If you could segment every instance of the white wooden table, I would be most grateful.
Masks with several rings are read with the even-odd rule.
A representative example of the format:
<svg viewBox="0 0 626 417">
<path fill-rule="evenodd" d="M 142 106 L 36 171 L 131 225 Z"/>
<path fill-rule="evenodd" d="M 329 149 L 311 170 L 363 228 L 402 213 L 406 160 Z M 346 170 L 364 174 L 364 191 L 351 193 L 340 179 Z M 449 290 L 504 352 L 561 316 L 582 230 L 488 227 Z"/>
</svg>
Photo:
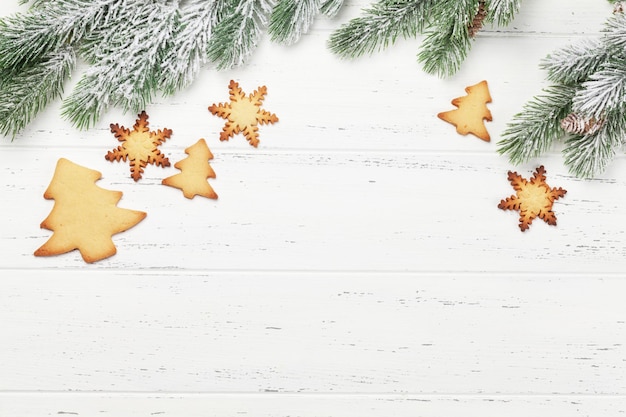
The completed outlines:
<svg viewBox="0 0 626 417">
<path fill-rule="evenodd" d="M 130 179 L 127 164 L 106 162 L 103 155 L 118 144 L 107 126 L 112 122 L 131 127 L 137 115 L 111 109 L 94 129 L 80 132 L 60 117 L 60 102 L 51 106 L 15 140 L 2 139 L 0 173 L 0 416 L 23 417 L 67 414 L 85 416 L 307 416 L 342 417 L 407 416 L 486 417 L 623 416 L 626 411 L 626 162 L 622 154 L 598 179 L 582 181 L 569 175 L 558 150 L 517 168 L 495 152 L 506 123 L 547 83 L 537 63 L 550 51 L 586 36 L 597 36 L 612 7 L 606 1 L 526 0 L 516 21 L 506 29 L 482 31 L 460 73 L 445 81 L 423 74 L 415 58 L 421 40 L 402 41 L 385 52 L 354 61 L 342 61 L 325 49 L 329 34 L 370 3 L 360 0 L 349 3 L 335 21 L 317 20 L 313 31 L 292 48 L 272 44 L 266 39 L 245 68 L 221 72 L 207 69 L 190 89 L 147 107 L 152 128 L 171 128 L 175 134 L 160 148 L 174 162 L 184 158 L 184 149 L 204 137 L 216 158 L 211 163 L 218 177 L 210 182 L 220 198 L 186 200 L 178 189 L 160 186 L 161 179 L 179 171 L 148 166 L 140 183 Z M 111 258 L 87 266 L 76 252 L 47 259 L 32 254 L 52 233 L 38 227 L 54 205 L 42 197 L 61 156 L 103 173 L 99 186 L 125 192 L 119 206 L 148 212 L 147 218 L 136 227 L 113 238 L 119 252 Z M 263 84 L 269 88 L 264 107 L 280 116 L 277 124 L 261 127 L 259 149 L 251 148 L 241 136 L 224 143 L 217 139 L 224 121 L 208 113 L 207 106 L 228 100 L 227 84 L 233 78 L 248 92 Z M 527 178 L 541 163 L 547 168 L 548 184 L 569 191 L 553 205 L 559 222 L 555 228 L 537 219 L 526 233 L 519 232 L 517 213 L 498 210 L 497 203 L 513 193 L 506 171 L 515 170 Z M 449 101 L 483 78 L 489 82 L 492 98 L 491 143 L 459 135 L 435 114 L 452 108 Z M 11 3 L 3 6 L 3 16 L 25 8 Z"/>
</svg>

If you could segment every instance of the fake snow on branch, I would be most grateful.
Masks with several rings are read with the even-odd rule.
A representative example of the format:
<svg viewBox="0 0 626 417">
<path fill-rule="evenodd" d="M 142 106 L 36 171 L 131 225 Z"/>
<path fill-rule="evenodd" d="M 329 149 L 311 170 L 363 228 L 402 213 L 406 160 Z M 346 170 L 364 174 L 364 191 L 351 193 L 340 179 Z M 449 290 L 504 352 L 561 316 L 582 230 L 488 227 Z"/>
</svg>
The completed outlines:
<svg viewBox="0 0 626 417">
<path fill-rule="evenodd" d="M 341 0 L 280 0 L 276 4 L 271 0 L 32 0 L 28 11 L 0 19 L 0 133 L 14 137 L 29 124 L 46 105 L 62 96 L 63 86 L 74 70 L 77 57 L 85 61 L 89 67 L 69 96 L 63 99 L 63 115 L 79 128 L 91 128 L 111 106 L 135 113 L 141 112 L 159 94 L 170 95 L 189 86 L 203 67 L 211 65 L 224 70 L 243 65 L 255 50 L 265 30 L 269 31 L 273 41 L 287 44 L 294 43 L 309 30 L 317 15 L 334 16 L 343 4 Z"/>
<path fill-rule="evenodd" d="M 353 19 L 331 35 L 328 48 L 342 58 L 354 58 L 379 51 L 395 43 L 398 38 L 414 38 L 425 34 L 417 59 L 423 64 L 424 71 L 443 77 L 451 76 L 459 70 L 472 45 L 472 41 L 485 24 L 505 26 L 510 23 L 520 8 L 520 0 L 380 0 L 363 11 L 361 16 Z"/>
<path fill-rule="evenodd" d="M 566 165 L 575 176 L 586 178 L 593 177 L 603 172 L 618 151 L 623 151 L 626 140 L 626 18 L 621 3 L 617 3 L 614 14 L 609 17 L 603 29 L 603 34 L 599 39 L 583 40 L 553 52 L 544 59 L 541 66 L 548 71 L 547 78 L 554 84 L 524 106 L 523 110 L 513 118 L 507 127 L 499 144 L 498 152 L 508 156 L 512 163 L 522 163 L 539 156 L 550 149 L 554 141 L 561 140 L 565 145 L 563 152 Z"/>
</svg>

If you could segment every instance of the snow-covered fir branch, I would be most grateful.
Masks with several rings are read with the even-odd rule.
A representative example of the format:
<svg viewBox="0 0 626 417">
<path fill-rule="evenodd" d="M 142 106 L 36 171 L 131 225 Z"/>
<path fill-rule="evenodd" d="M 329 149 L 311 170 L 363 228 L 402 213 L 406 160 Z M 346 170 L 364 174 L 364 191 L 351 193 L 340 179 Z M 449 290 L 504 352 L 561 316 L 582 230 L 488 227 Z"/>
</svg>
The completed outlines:
<svg viewBox="0 0 626 417">
<path fill-rule="evenodd" d="M 554 83 L 550 91 L 568 91 L 559 98 L 553 93 L 549 102 L 542 95 L 530 101 L 508 126 L 500 143 L 498 151 L 508 156 L 512 162 L 517 163 L 539 156 L 548 149 L 553 141 L 560 140 L 566 144 L 563 151 L 566 166 L 578 177 L 591 177 L 600 174 L 618 151 L 623 151 L 626 143 L 626 18 L 622 2 L 608 18 L 601 37 L 597 39 L 584 39 L 555 51 L 545 58 L 540 66 L 548 71 L 547 78 Z M 560 118 L 561 130 L 556 126 Z"/>
<path fill-rule="evenodd" d="M 626 57 L 613 57 L 610 61 L 602 65 L 601 69 L 590 75 L 588 80 L 583 82 L 580 89 L 573 98 L 573 110 L 587 117 L 593 117 L 597 119 L 603 118 L 606 113 L 614 111 L 626 102 Z"/>
<path fill-rule="evenodd" d="M 608 19 L 605 25 L 605 33 L 604 37 L 606 45 L 616 49 L 616 51 L 621 49 L 623 51 L 626 47 L 626 13 L 617 13 Z"/>
<path fill-rule="evenodd" d="M 60 97 L 63 92 L 63 85 L 69 77 L 75 66 L 76 58 L 73 48 L 67 46 L 56 51 L 48 53 L 24 71 L 16 72 L 4 71 L 0 73 L 0 133 L 7 136 L 13 136 L 29 124 L 34 117 L 52 101 Z"/>
<path fill-rule="evenodd" d="M 565 163 L 576 176 L 584 178 L 590 178 L 604 171 L 607 165 L 614 157 L 617 151 L 623 148 L 626 138 L 626 126 L 623 121 L 623 117 L 608 117 L 601 127 L 596 133 L 587 135 L 574 135 L 569 137 L 566 141 L 566 146 L 563 151 L 565 159 Z M 623 113 L 626 109 L 622 109 L 620 113 Z"/>
<path fill-rule="evenodd" d="M 344 4 L 344 0 L 327 0 L 322 3 L 321 9 L 320 7 L 320 12 L 326 16 L 331 18 L 336 16 Z"/>
<path fill-rule="evenodd" d="M 272 40 L 273 41 L 282 43 L 286 45 L 290 45 L 298 41 L 302 34 L 307 32 L 313 21 L 320 11 L 322 5 L 320 0 L 279 0 L 271 13 L 268 31 Z"/>
<path fill-rule="evenodd" d="M 542 94 L 525 104 L 521 112 L 515 115 L 511 123 L 509 123 L 498 144 L 498 152 L 507 155 L 512 163 L 517 164 L 525 162 L 540 155 L 550 149 L 555 139 L 564 135 L 560 123 L 571 111 L 571 102 L 576 92 L 576 86 L 558 84 L 544 90 Z"/>
<path fill-rule="evenodd" d="M 457 72 L 465 59 L 471 47 L 471 39 L 469 31 L 469 27 L 480 6 L 480 2 L 475 0 L 444 0 L 433 6 L 433 12 L 437 17 L 433 25 L 429 30 L 430 34 L 425 38 L 417 58 L 423 65 L 424 71 L 431 74 L 436 74 L 442 77 L 450 76 Z"/>
<path fill-rule="evenodd" d="M 381 0 L 362 12 L 362 16 L 353 19 L 332 34 L 329 40 L 329 47 L 331 51 L 344 58 L 353 58 L 379 51 L 393 44 L 399 37 L 408 38 L 414 37 L 423 31 L 428 21 L 428 12 L 434 3 L 434 0 Z"/>
<path fill-rule="evenodd" d="M 169 48 L 172 35 L 178 23 L 178 12 L 177 3 L 165 0 L 138 0 L 134 3 L 141 3 L 141 7 L 124 8 L 120 11 L 122 15 L 90 33 L 81 46 L 81 53 L 92 66 L 78 83 L 76 89 L 63 103 L 63 114 L 79 128 L 87 128 L 93 125 L 104 111 L 111 105 L 120 106 L 125 110 L 140 111 L 149 103 L 158 89 L 160 77 L 160 58 Z M 128 31 L 131 26 L 134 30 Z"/>
<path fill-rule="evenodd" d="M 215 63 L 218 69 L 229 69 L 243 64 L 256 47 L 260 39 L 263 29 L 267 26 L 270 14 L 273 6 L 271 0 L 231 0 L 229 11 L 214 29 L 213 34 L 208 50 L 208 57 L 210 61 Z"/>
<path fill-rule="evenodd" d="M 58 0 L 44 3 L 38 8 L 29 13 L 10 16 L 0 20 L 0 68 L 9 68 L 18 69 L 24 67 L 48 53 L 63 47 L 67 44 L 75 44 L 94 28 L 104 23 L 103 19 L 108 10 L 116 10 L 125 2 L 121 0 Z"/>
<path fill-rule="evenodd" d="M 226 69 L 243 64 L 254 50 L 268 25 L 270 16 L 275 8 L 272 0 L 22 0 L 21 3 L 30 5 L 28 11 L 0 19 L 0 76 L 6 80 L 9 74 L 21 83 L 15 87 L 27 91 L 38 91 L 47 98 L 56 93 L 59 87 L 51 83 L 41 83 L 30 75 L 40 70 L 41 63 L 69 48 L 73 49 L 89 66 L 69 97 L 65 98 L 62 112 L 77 126 L 83 128 L 92 126 L 109 106 L 118 106 L 124 109 L 138 111 L 148 104 L 158 92 L 171 94 L 188 86 L 204 66 L 214 63 L 218 69 Z M 305 6 L 315 3 L 310 10 L 298 1 L 293 3 L 298 7 L 285 9 L 275 15 L 275 27 L 289 27 L 291 31 L 287 38 L 291 43 L 310 28 L 313 14 L 335 15 L 343 4 L 343 0 L 307 0 Z M 15 130 L 5 132 L 15 135 L 26 124 L 0 120 L 0 124 Z M 13 91 L 8 84 L 0 82 L 0 98 Z M 24 106 L 32 112 L 22 120 L 32 120 L 41 106 Z M 52 88 L 48 92 L 41 88 Z M 6 117 L 6 111 L 0 117 Z"/>
<path fill-rule="evenodd" d="M 414 38 L 421 34 L 426 34 L 418 58 L 426 72 L 437 74 L 442 77 L 450 76 L 459 70 L 471 47 L 471 41 L 479 30 L 483 27 L 483 22 L 507 25 L 519 11 L 520 0 L 380 0 L 371 7 L 363 11 L 362 16 L 353 19 L 331 35 L 329 42 L 330 50 L 342 57 L 353 58 L 366 54 L 376 52 L 392 44 L 399 38 Z"/>
<path fill-rule="evenodd" d="M 487 20 L 491 22 L 495 22 L 498 26 L 506 26 L 511 22 L 520 9 L 521 4 L 521 0 L 486 0 Z"/>
<path fill-rule="evenodd" d="M 200 70 L 208 61 L 207 52 L 210 40 L 214 29 L 224 12 L 227 0 L 191 0 L 182 4 L 180 10 L 180 17 L 178 27 L 172 37 L 170 46 L 162 60 L 161 82 L 163 91 L 167 94 L 171 94 L 188 86 L 193 81 Z"/>
<path fill-rule="evenodd" d="M 548 72 L 547 78 L 555 83 L 574 84 L 578 84 L 588 79 L 590 75 L 594 73 L 607 61 L 610 56 L 610 52 L 605 48 L 602 40 L 598 39 L 583 39 L 578 42 L 567 47 L 554 51 L 542 60 L 540 67 Z"/>
</svg>

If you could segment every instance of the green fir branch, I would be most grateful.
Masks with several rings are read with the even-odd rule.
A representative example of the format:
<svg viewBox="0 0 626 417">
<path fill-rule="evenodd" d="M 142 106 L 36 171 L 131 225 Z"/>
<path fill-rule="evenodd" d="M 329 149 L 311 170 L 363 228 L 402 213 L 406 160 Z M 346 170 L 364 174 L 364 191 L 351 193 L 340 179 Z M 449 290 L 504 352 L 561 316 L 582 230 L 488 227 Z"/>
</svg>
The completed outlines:
<svg viewBox="0 0 626 417">
<path fill-rule="evenodd" d="M 540 67 L 548 72 L 547 79 L 553 82 L 574 85 L 580 83 L 586 80 L 602 66 L 610 58 L 610 53 L 603 46 L 602 40 L 596 39 L 585 39 L 577 43 L 557 50 L 551 53 L 541 61 Z"/>
<path fill-rule="evenodd" d="M 511 23 L 515 16 L 519 11 L 521 4 L 521 0 L 487 0 L 486 3 L 487 15 L 486 20 L 490 22 L 494 22 L 499 26 L 506 26 Z"/>
<path fill-rule="evenodd" d="M 466 58 L 471 45 L 469 36 L 455 36 L 451 33 L 454 29 L 450 27 L 447 32 L 442 30 L 433 32 L 424 39 L 421 50 L 418 55 L 418 60 L 422 63 L 424 72 L 431 74 L 435 74 L 442 78 L 452 75 L 458 71 Z"/>
<path fill-rule="evenodd" d="M 74 49 L 68 46 L 57 51 L 51 52 L 24 70 L 19 72 L 3 71 L 0 75 L 0 133 L 15 138 L 16 134 L 22 131 L 49 103 L 62 95 L 64 84 L 69 77 L 75 66 L 76 58 Z"/>
<path fill-rule="evenodd" d="M 626 47 L 626 14 L 622 13 L 616 13 L 608 19 L 605 25 L 604 41 L 606 46 L 612 49 L 616 52 L 623 52 Z"/>
<path fill-rule="evenodd" d="M 317 15 L 320 11 L 321 5 L 321 0 L 278 0 L 278 1 L 271 14 L 269 23 L 268 32 L 272 41 L 287 45 L 291 45 L 299 40 L 302 34 L 306 33 Z"/>
<path fill-rule="evenodd" d="M 355 18 L 341 27 L 331 35 L 328 45 L 331 51 L 343 58 L 354 58 L 379 51 L 395 43 L 398 38 L 413 38 L 422 33 L 428 22 L 429 12 L 436 0 L 381 0 L 370 8 L 363 11 L 363 16 Z"/>
<path fill-rule="evenodd" d="M 596 133 L 588 135 L 575 135 L 569 138 L 566 142 L 566 146 L 563 151 L 565 159 L 565 164 L 574 175 L 583 178 L 591 178 L 599 174 L 605 170 L 607 165 L 613 160 L 617 151 L 621 150 L 626 142 L 626 126 L 623 120 L 623 115 L 626 110 L 626 106 L 624 105 L 619 109 L 607 115 L 602 126 Z"/>
<path fill-rule="evenodd" d="M 514 116 L 512 121 L 508 125 L 499 142 L 497 151 L 501 154 L 506 155 L 512 163 L 517 164 L 522 163 L 539 156 L 551 148 L 553 141 L 566 135 L 559 123 L 571 112 L 571 102 L 576 92 L 576 87 L 564 85 L 555 85 L 544 90 L 542 95 L 536 97 L 525 104 L 522 111 Z"/>
<path fill-rule="evenodd" d="M 589 79 L 581 84 L 581 88 L 576 94 L 573 99 L 573 111 L 589 118 L 603 119 L 607 113 L 612 112 L 626 102 L 626 57 L 614 57 L 603 65 L 601 69 L 592 74 Z"/>
<path fill-rule="evenodd" d="M 40 7 L 46 4 L 46 3 L 50 3 L 55 1 L 57 0 L 32 0 L 32 1 L 30 8 L 35 8 Z M 18 4 L 23 5 L 28 3 L 31 2 L 31 0 L 19 0 Z"/>
<path fill-rule="evenodd" d="M 469 32 L 469 26 L 477 12 L 479 7 L 479 0 L 446 0 L 438 3 L 433 7 L 433 12 L 438 18 L 430 29 L 430 33 L 423 42 L 422 47 L 418 55 L 418 59 L 423 65 L 424 71 L 430 74 L 436 74 L 441 77 L 451 76 L 459 70 L 471 47 L 471 38 Z"/>
<path fill-rule="evenodd" d="M 111 21 L 109 25 L 93 31 L 81 46 L 81 53 L 92 65 L 63 104 L 62 114 L 80 129 L 88 128 L 95 124 L 103 112 L 110 106 L 120 106 L 126 111 L 142 111 L 152 99 L 158 88 L 161 74 L 160 64 L 162 58 L 170 46 L 170 40 L 178 21 L 178 10 L 166 0 L 142 0 L 142 6 L 123 10 L 127 15 Z M 133 31 L 126 30 L 133 26 Z"/>
<path fill-rule="evenodd" d="M 160 85 L 164 93 L 170 95 L 187 87 L 193 81 L 200 70 L 208 61 L 207 53 L 213 30 L 224 14 L 226 0 L 196 0 L 187 2 L 181 7 L 179 24 L 172 37 L 171 43 L 162 60 Z"/>
<path fill-rule="evenodd" d="M 330 18 L 335 17 L 343 6 L 345 0 L 327 0 L 322 3 L 320 10 L 321 13 Z"/>
<path fill-rule="evenodd" d="M 88 34 L 92 28 L 97 27 L 103 23 L 104 16 L 109 9 L 115 10 L 123 0 L 85 0 L 63 1 L 59 0 L 42 3 L 41 8 L 33 9 L 28 13 L 15 15 L 0 19 L 0 68 L 9 68 L 13 70 L 19 70 L 38 60 L 49 52 L 57 50 L 68 44 L 74 44 Z"/>
<path fill-rule="evenodd" d="M 243 64 L 257 46 L 263 29 L 268 23 L 268 19 L 273 7 L 269 0 L 231 0 L 230 12 L 215 26 L 208 50 L 208 57 L 211 62 L 215 63 L 218 69 L 230 69 Z"/>
</svg>

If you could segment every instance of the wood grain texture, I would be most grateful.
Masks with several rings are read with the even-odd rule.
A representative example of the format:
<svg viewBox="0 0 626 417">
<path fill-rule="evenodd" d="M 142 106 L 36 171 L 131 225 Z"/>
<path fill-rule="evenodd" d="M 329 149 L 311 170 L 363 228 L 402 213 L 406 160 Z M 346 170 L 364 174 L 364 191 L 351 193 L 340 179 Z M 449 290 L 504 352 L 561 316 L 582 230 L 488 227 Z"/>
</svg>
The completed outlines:
<svg viewBox="0 0 626 417">
<path fill-rule="evenodd" d="M 376 417 L 388 415 L 408 416 L 493 417 L 507 416 L 516 417 L 552 417 L 556 415 L 579 417 L 593 416 L 614 417 L 624 416 L 624 399 L 619 397 L 552 396 L 548 397 L 508 396 L 454 396 L 366 395 L 288 395 L 266 394 L 257 395 L 243 394 L 223 395 L 189 394 L 185 395 L 169 394 L 128 394 L 118 395 L 93 393 L 88 395 L 76 394 L 52 394 L 0 395 L 0 414 L 5 415 L 19 415 L 23 417 L 60 416 L 87 416 L 91 415 L 141 417 L 159 416 L 166 417 L 203 417 L 209 415 L 229 417 L 247 416 L 260 417 L 335 417 L 340 409 L 343 417 Z"/>
<path fill-rule="evenodd" d="M 160 185 L 162 179 L 178 171 L 148 166 L 141 182 L 130 179 L 128 164 L 106 162 L 104 154 L 117 145 L 108 124 L 133 125 L 136 115 L 111 108 L 92 130 L 78 131 L 60 117 L 60 102 L 53 103 L 18 138 L 0 140 L 0 410 L 0 417 L 57 415 L 174 416 L 464 416 L 620 416 L 626 412 L 626 203 L 626 159 L 622 154 L 595 180 L 574 179 L 563 165 L 559 145 L 543 157 L 515 167 L 494 150 L 507 121 L 548 84 L 538 62 L 551 51 L 587 36 L 598 36 L 611 9 L 609 2 L 524 0 L 519 16 L 508 28 L 484 28 L 459 74 L 444 81 L 423 73 L 415 57 L 422 39 L 404 40 L 378 54 L 347 62 L 331 55 L 325 47 L 330 32 L 359 14 L 368 1 L 350 1 L 335 20 L 317 19 L 312 32 L 291 48 L 263 41 L 247 66 L 224 73 L 206 69 L 189 89 L 148 106 L 151 129 L 171 128 L 175 133 L 161 148 L 173 163 L 185 157 L 184 149 L 204 137 L 211 148 L 216 179 L 210 181 L 220 199 L 185 199 L 179 190 Z M 136 227 L 113 238 L 119 253 L 106 260 L 87 266 L 76 252 L 45 259 L 31 255 L 52 233 L 38 227 L 53 205 L 42 197 L 61 156 L 102 173 L 101 187 L 124 192 L 119 206 L 148 212 L 148 217 Z M 260 148 L 252 149 L 241 135 L 223 143 L 217 139 L 224 120 L 209 115 L 208 105 L 228 100 L 228 83 L 233 78 L 248 92 L 264 84 L 269 90 L 263 107 L 281 118 L 275 125 L 260 127 Z M 497 209 L 498 202 L 513 193 L 506 174 L 511 169 L 528 178 L 540 163 L 546 167 L 548 185 L 566 188 L 567 195 L 555 203 L 556 228 L 536 219 L 528 232 L 519 232 L 517 214 Z M 454 127 L 436 119 L 467 86 L 488 79 L 492 98 L 491 143 L 455 134 Z M 1 16 L 26 9 L 4 4 Z M 74 76 L 66 91 L 81 77 Z"/>
<path fill-rule="evenodd" d="M 0 366 L 4 370 L 0 390 L 8 391 L 223 392 L 358 393 L 550 395 L 554 394 L 617 395 L 626 392 L 626 326 L 623 313 L 623 295 L 626 285 L 622 276 L 557 274 L 550 275 L 508 274 L 277 273 L 177 273 L 142 271 L 121 272 L 47 271 L 35 275 L 29 270 L 10 270 L 5 272 L 0 317 L 13 325 L 3 330 L 4 343 L 0 346 Z"/>
</svg>

